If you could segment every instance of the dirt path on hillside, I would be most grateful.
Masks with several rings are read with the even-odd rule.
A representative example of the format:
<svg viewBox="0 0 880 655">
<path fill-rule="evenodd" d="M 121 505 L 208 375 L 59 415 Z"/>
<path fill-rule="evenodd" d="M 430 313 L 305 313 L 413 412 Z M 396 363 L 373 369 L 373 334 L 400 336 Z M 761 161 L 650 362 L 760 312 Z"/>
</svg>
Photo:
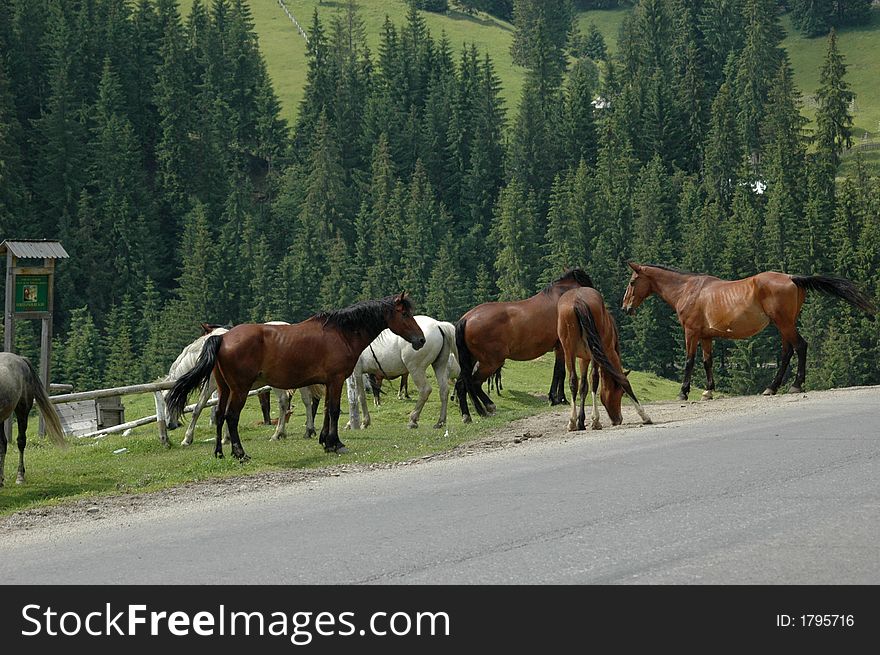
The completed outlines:
<svg viewBox="0 0 880 655">
<path fill-rule="evenodd" d="M 529 418 L 514 421 L 477 441 L 465 443 L 448 451 L 401 462 L 381 464 L 337 464 L 318 469 L 298 469 L 286 471 L 268 472 L 198 482 L 149 493 L 120 495 L 65 502 L 56 506 L 24 510 L 0 519 L 0 533 L 42 527 L 51 524 L 101 520 L 120 517 L 144 510 L 177 505 L 221 497 L 227 502 L 230 494 L 251 493 L 287 485 L 300 484 L 330 476 L 367 474 L 371 471 L 423 465 L 433 460 L 467 457 L 502 448 L 526 447 L 537 442 L 544 444 L 572 439 L 589 439 L 595 432 L 567 432 L 569 407 L 561 407 Z M 880 397 L 880 387 L 860 387 L 771 397 L 753 396 L 718 399 L 711 401 L 671 401 L 650 403 L 643 405 L 655 424 L 674 429 L 677 424 L 747 414 L 752 416 L 771 413 L 792 403 L 808 403 L 813 400 L 837 397 L 844 398 L 853 394 L 871 394 Z M 610 428 L 607 416 L 602 409 L 603 435 L 641 429 L 639 418 L 628 401 L 624 401 L 624 425 Z M 451 416 L 451 420 L 459 420 L 457 416 Z"/>
</svg>

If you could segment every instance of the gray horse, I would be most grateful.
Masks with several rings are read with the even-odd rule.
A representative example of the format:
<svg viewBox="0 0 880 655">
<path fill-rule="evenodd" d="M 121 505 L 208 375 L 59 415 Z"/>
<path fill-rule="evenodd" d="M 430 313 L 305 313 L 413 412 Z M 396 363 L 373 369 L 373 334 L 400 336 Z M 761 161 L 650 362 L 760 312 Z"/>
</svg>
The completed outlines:
<svg viewBox="0 0 880 655">
<path fill-rule="evenodd" d="M 25 481 L 24 452 L 26 444 L 26 433 L 29 414 L 35 400 L 44 418 L 47 431 L 53 442 L 60 446 L 66 446 L 59 417 L 31 363 L 26 359 L 12 353 L 0 352 L 0 488 L 4 483 L 5 460 L 7 449 L 6 420 L 15 412 L 19 433 L 17 441 L 20 456 L 16 483 L 20 484 Z"/>
</svg>

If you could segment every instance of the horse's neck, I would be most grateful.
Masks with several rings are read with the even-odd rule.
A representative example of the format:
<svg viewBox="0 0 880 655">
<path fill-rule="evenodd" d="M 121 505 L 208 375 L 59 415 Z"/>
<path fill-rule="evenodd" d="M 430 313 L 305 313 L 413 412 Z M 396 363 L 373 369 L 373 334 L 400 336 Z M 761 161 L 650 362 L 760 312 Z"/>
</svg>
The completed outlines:
<svg viewBox="0 0 880 655">
<path fill-rule="evenodd" d="M 693 277 L 674 272 L 661 269 L 651 269 L 651 275 L 654 291 L 668 304 L 675 309 L 688 283 Z"/>
</svg>

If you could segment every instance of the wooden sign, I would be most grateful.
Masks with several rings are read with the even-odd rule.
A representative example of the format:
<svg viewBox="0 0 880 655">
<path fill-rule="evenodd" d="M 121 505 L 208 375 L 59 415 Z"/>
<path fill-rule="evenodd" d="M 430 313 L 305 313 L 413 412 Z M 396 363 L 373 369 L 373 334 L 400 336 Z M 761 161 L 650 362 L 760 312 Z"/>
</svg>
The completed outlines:
<svg viewBox="0 0 880 655">
<path fill-rule="evenodd" d="M 46 274 L 40 275 L 25 275 L 19 274 L 15 276 L 14 304 L 13 311 L 17 313 L 38 312 L 46 312 L 50 311 L 49 302 L 50 276 Z"/>
</svg>

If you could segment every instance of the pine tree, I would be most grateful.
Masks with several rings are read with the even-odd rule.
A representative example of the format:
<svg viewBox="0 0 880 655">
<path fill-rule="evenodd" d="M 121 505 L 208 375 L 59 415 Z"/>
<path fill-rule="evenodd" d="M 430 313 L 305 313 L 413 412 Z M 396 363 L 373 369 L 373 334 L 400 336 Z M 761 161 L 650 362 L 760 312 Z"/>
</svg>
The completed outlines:
<svg viewBox="0 0 880 655">
<path fill-rule="evenodd" d="M 24 211 L 26 206 L 26 190 L 20 145 L 23 135 L 16 113 L 14 99 L 9 86 L 9 79 L 6 72 L 5 62 L 0 56 L 0 233 L 11 236 L 20 229 L 18 218 Z"/>
<path fill-rule="evenodd" d="M 496 209 L 495 222 L 492 229 L 492 238 L 498 247 L 498 253 L 495 263 L 500 300 L 518 300 L 532 295 L 537 289 L 540 270 L 540 255 L 532 245 L 539 241 L 539 221 L 537 201 L 534 194 L 520 181 L 515 178 L 500 193 Z"/>
<path fill-rule="evenodd" d="M 108 314 L 104 337 L 104 351 L 108 354 L 103 379 L 104 384 L 108 387 L 116 387 L 140 382 L 132 376 L 137 374 L 138 367 L 132 339 L 131 329 L 122 307 L 114 305 Z"/>
<path fill-rule="evenodd" d="M 565 91 L 565 104 L 563 120 L 563 128 L 566 134 L 562 144 L 566 155 L 565 160 L 567 167 L 575 167 L 582 160 L 591 166 L 595 165 L 598 149 L 598 139 L 594 115 L 593 100 L 598 84 L 598 69 L 595 64 L 588 60 L 580 60 L 573 65 Z"/>
<path fill-rule="evenodd" d="M 569 0 L 562 0 L 550 3 L 539 0 L 514 0 L 513 12 L 515 29 L 511 52 L 514 63 L 529 69 L 540 79 L 547 81 L 549 87 L 558 86 L 567 63 L 565 49 L 573 18 L 573 10 Z"/>
<path fill-rule="evenodd" d="M 424 313 L 440 320 L 455 321 L 463 314 L 467 306 L 462 278 L 459 272 L 459 263 L 455 255 L 455 244 L 451 235 L 447 235 L 442 242 L 434 260 L 427 286 L 427 291 L 424 301 Z"/>
<path fill-rule="evenodd" d="M 806 36 L 811 37 L 826 34 L 830 28 L 833 12 L 834 0 L 792 0 L 791 11 L 793 24 Z"/>
<path fill-rule="evenodd" d="M 705 82 L 709 98 L 714 95 L 726 78 L 724 70 L 730 56 L 740 51 L 743 40 L 743 19 L 740 0 L 705 0 L 698 14 L 698 21 L 705 54 L 706 77 Z"/>
<path fill-rule="evenodd" d="M 97 329 L 88 308 L 84 306 L 71 312 L 70 322 L 63 348 L 63 368 L 67 376 L 66 381 L 74 386 L 74 391 L 83 391 L 100 388 L 102 379 L 101 373 L 103 364 L 103 357 L 100 334 Z"/>
<path fill-rule="evenodd" d="M 828 41 L 828 47 L 820 74 L 820 86 L 816 94 L 818 107 L 816 115 L 817 131 L 816 138 L 818 151 L 830 160 L 835 167 L 839 164 L 840 152 L 852 145 L 852 118 L 849 109 L 853 96 L 850 86 L 845 80 L 846 68 L 844 57 L 837 47 L 836 31 L 832 29 Z"/>
</svg>

